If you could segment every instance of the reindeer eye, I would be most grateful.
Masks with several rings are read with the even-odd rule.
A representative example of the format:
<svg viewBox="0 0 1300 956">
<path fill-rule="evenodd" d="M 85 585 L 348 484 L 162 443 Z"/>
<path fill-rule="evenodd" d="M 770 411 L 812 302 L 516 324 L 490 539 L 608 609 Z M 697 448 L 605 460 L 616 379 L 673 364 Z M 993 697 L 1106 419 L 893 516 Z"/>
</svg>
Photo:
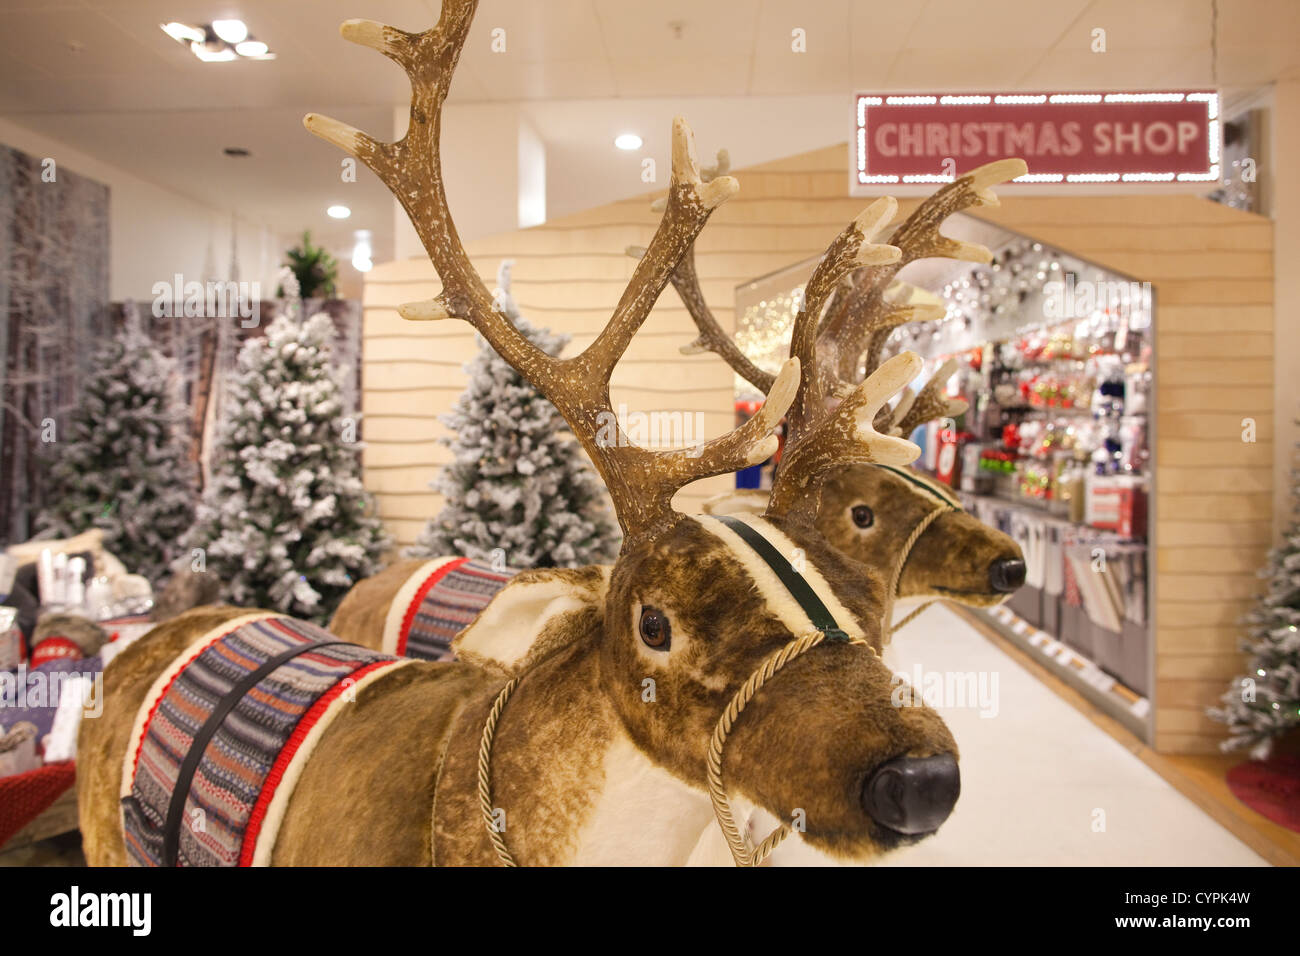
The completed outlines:
<svg viewBox="0 0 1300 956">
<path fill-rule="evenodd" d="M 666 650 L 670 647 L 671 635 L 671 626 L 667 616 L 657 608 L 647 606 L 642 608 L 639 628 L 641 639 L 645 645 L 657 650 Z"/>
<path fill-rule="evenodd" d="M 868 506 L 864 504 L 855 505 L 851 510 L 851 516 L 855 525 L 860 528 L 866 528 L 871 527 L 874 522 L 874 514 L 872 509 Z"/>
</svg>

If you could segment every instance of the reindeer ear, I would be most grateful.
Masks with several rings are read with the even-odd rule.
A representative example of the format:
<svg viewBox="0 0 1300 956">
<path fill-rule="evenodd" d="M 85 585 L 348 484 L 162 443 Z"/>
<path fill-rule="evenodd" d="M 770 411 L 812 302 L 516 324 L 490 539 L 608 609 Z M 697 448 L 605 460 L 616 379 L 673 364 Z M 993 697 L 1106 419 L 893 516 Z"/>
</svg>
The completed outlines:
<svg viewBox="0 0 1300 956">
<path fill-rule="evenodd" d="M 537 661 L 582 635 L 595 622 L 602 623 L 610 573 L 610 567 L 597 566 L 572 569 L 532 569 L 521 572 L 497 594 L 482 612 L 453 642 L 452 646 L 458 658 L 473 664 L 513 675 L 533 666 Z"/>
</svg>

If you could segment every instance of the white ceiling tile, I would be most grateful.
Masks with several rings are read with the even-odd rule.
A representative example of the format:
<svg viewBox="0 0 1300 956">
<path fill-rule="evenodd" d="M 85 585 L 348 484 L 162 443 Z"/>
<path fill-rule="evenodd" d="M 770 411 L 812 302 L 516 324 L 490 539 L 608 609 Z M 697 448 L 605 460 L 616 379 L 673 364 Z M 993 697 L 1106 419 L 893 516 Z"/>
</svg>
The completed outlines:
<svg viewBox="0 0 1300 956">
<path fill-rule="evenodd" d="M 476 74 L 483 94 L 481 98 L 496 100 L 573 99 L 610 97 L 615 95 L 616 84 L 608 62 L 603 59 L 572 61 L 527 62 L 515 59 L 494 58 L 488 68 L 482 69 Z M 462 100 L 470 100 L 470 95 L 462 95 Z"/>
<path fill-rule="evenodd" d="M 1088 5 L 1087 0 L 984 0 L 929 0 L 908 36 L 907 46 L 914 49 L 979 51 L 991 49 L 1024 48 L 1045 48 L 1053 44 Z"/>
<path fill-rule="evenodd" d="M 675 59 L 641 56 L 637 57 L 615 57 L 611 59 L 617 96 L 626 97 L 744 96 L 748 89 L 751 60 L 749 56 L 739 56 Z"/>
<path fill-rule="evenodd" d="M 1091 51 L 1092 31 L 1098 28 L 1105 30 L 1107 53 L 1093 55 L 1104 56 L 1114 52 L 1129 52 L 1175 48 L 1210 48 L 1211 0 L 1095 0 L 1061 40 L 1058 48 L 1064 51 Z"/>
<path fill-rule="evenodd" d="M 1021 49 L 1004 49 L 979 47 L 956 57 L 951 50 L 935 49 L 908 49 L 900 52 L 892 64 L 888 78 L 888 89 L 919 91 L 983 91 L 1015 88 L 1014 84 L 1037 55 L 1036 51 Z M 861 89 L 868 90 L 867 86 L 859 84 Z"/>
<path fill-rule="evenodd" d="M 547 0 L 543 3 L 520 4 L 515 0 L 485 0 L 480 5 L 474 26 L 476 31 L 483 34 L 483 42 L 470 46 L 465 55 L 487 52 L 493 59 L 520 59 L 526 62 L 555 61 L 579 61 L 604 58 L 605 52 L 601 28 L 591 0 Z M 504 53 L 490 53 L 487 42 L 491 37 L 491 31 L 498 28 L 505 30 L 506 49 Z"/>
<path fill-rule="evenodd" d="M 720 58 L 732 59 L 752 53 L 759 6 L 758 0 L 657 0 L 645 3 L 622 0 L 593 0 L 606 50 L 616 70 L 619 61 L 625 58 L 646 58 L 657 54 L 669 61 Z M 679 38 L 670 27 L 672 23 L 682 24 Z"/>
<path fill-rule="evenodd" d="M 1174 49 L 1133 52 L 1111 52 L 1101 55 L 1084 52 L 1055 52 L 1044 58 L 1023 77 L 1020 88 L 1046 90 L 1134 90 L 1168 88 L 1181 89 L 1207 86 L 1210 81 L 1208 57 L 1187 57 L 1183 51 Z"/>
<path fill-rule="evenodd" d="M 853 55 L 856 61 L 860 58 L 869 58 L 889 64 L 897 51 L 903 48 L 924 7 L 923 2 L 901 3 L 885 0 L 853 0 L 850 12 L 850 30 Z"/>
<path fill-rule="evenodd" d="M 67 76 L 112 75 L 146 71 L 164 75 L 169 67 L 156 53 L 137 41 L 107 18 L 91 9 L 56 7 L 51 9 L 6 11 L 0 14 L 4 26 L 0 31 L 0 55 L 31 65 L 38 65 L 48 73 Z"/>
<path fill-rule="evenodd" d="M 852 49 L 849 2 L 841 0 L 814 5 L 786 0 L 763 0 L 756 31 L 752 74 L 749 93 L 787 95 L 849 88 Z M 794 51 L 794 29 L 805 31 L 801 37 L 802 52 Z"/>
</svg>

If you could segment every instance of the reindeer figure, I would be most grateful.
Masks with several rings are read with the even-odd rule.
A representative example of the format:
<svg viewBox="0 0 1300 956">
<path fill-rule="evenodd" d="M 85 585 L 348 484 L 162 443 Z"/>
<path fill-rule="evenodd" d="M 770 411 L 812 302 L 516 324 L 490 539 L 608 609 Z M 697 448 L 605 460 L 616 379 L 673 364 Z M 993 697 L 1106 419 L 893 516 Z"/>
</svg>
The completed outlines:
<svg viewBox="0 0 1300 956">
<path fill-rule="evenodd" d="M 906 604 L 944 599 L 971 606 L 992 606 L 1004 600 L 1024 583 L 1024 558 L 1014 540 L 965 512 L 951 490 L 914 472 L 880 464 L 844 463 L 829 468 L 818 486 L 797 492 L 810 494 L 817 514 L 812 522 L 830 544 L 861 563 L 893 572 L 890 594 Z M 954 211 L 998 202 L 990 187 L 1027 171 L 1022 160 L 1011 159 L 988 164 L 935 191 L 897 230 L 899 259 L 856 267 L 833 292 L 815 336 L 815 364 L 825 404 L 809 409 L 808 420 L 814 420 L 857 382 L 876 370 L 887 335 L 904 323 L 942 317 L 939 307 L 913 304 L 910 287 L 893 279 L 903 264 L 928 256 L 946 256 L 971 261 L 989 261 L 989 249 L 944 238 L 938 228 Z M 399 654 L 407 652 L 406 638 L 424 598 L 432 609 L 439 600 L 437 581 L 454 559 L 446 557 L 431 561 L 403 560 L 352 587 L 330 623 L 331 631 L 352 641 Z M 776 377 L 754 365 L 716 321 L 701 291 L 691 242 L 669 277 L 701 334 L 682 353 L 712 351 L 764 394 L 770 390 Z M 905 436 L 920 424 L 962 414 L 966 403 L 947 398 L 942 390 L 957 367 L 955 359 L 943 365 L 916 396 L 907 389 L 894 407 L 882 407 L 874 425 L 881 433 Z M 706 508 L 711 514 L 763 513 L 769 501 L 764 492 L 734 492 L 717 496 Z M 896 203 L 887 197 L 873 205 L 869 228 L 879 233 L 896 214 Z M 713 166 L 700 170 L 701 181 L 707 185 L 728 172 L 730 158 L 724 149 Z M 786 447 L 797 445 L 801 425 L 790 422 Z M 922 604 L 890 630 L 896 630 L 921 611 Z M 628 247 L 629 255 L 644 257 L 644 247 Z M 667 201 L 660 199 L 651 208 L 662 213 Z M 865 352 L 866 373 L 858 371 Z"/>
<path fill-rule="evenodd" d="M 457 641 L 458 663 L 399 661 L 326 638 L 294 638 L 283 619 L 226 608 L 196 610 L 156 629 L 120 654 L 106 671 L 105 717 L 81 725 L 81 813 L 89 862 L 119 863 L 157 836 L 166 862 L 181 862 L 213 838 L 171 824 L 188 818 L 184 792 L 150 794 L 137 779 L 201 781 L 206 755 L 194 746 L 172 777 L 151 765 L 152 722 L 167 709 L 169 689 L 223 640 L 223 629 L 252 627 L 281 643 L 303 641 L 266 660 L 241 683 L 271 696 L 283 654 L 332 652 L 335 665 L 362 662 L 353 696 L 298 742 L 307 756 L 284 765 L 254 847 L 242 846 L 239 859 L 282 864 L 676 863 L 686 861 L 711 817 L 719 822 L 737 864 L 760 863 L 790 830 L 786 825 L 753 846 L 735 823 L 732 795 L 787 821 L 798 817 L 803 841 L 839 858 L 866 859 L 934 832 L 951 811 L 959 791 L 956 744 L 938 715 L 906 694 L 900 707 L 891 673 L 878 656 L 886 594 L 880 575 L 828 546 L 782 495 L 762 517 L 687 517 L 671 510 L 673 491 L 692 480 L 733 470 L 771 456 L 776 424 L 812 381 L 793 358 L 775 379 L 763 410 L 739 429 L 692 449 L 653 452 L 632 445 L 620 431 L 608 442 L 610 373 L 712 211 L 739 188 L 729 176 L 702 183 L 688 126 L 674 120 L 671 186 L 665 215 L 609 323 L 585 352 L 566 360 L 539 352 L 496 311 L 457 235 L 447 206 L 439 155 L 441 109 L 476 6 L 475 0 L 444 0 L 438 26 L 419 34 L 356 19 L 342 25 L 343 37 L 382 52 L 406 69 L 413 86 L 410 126 L 403 140 L 386 144 L 322 115 L 308 115 L 307 128 L 364 161 L 400 199 L 444 283 L 439 297 L 400 309 L 409 320 L 466 320 L 561 411 L 610 491 L 626 541 L 613 567 L 522 572 Z M 916 457 L 916 446 L 872 429 L 875 414 L 917 372 L 919 358 L 906 353 L 888 361 L 811 429 L 783 478 L 794 487 L 817 481 L 825 460 L 902 464 Z M 815 278 L 828 291 L 850 265 L 896 258 L 898 250 L 872 243 L 856 222 L 839 236 Z M 232 720 L 256 699 L 216 700 L 197 741 L 228 706 Z M 166 832 L 147 832 L 165 808 Z M 125 840 L 117 795 L 131 824 Z"/>
<path fill-rule="evenodd" d="M 866 565 L 892 568 L 891 596 L 908 601 L 942 598 L 977 607 L 998 604 L 1024 583 L 1024 559 L 1014 540 L 967 514 L 949 489 L 916 473 L 884 464 L 828 463 L 814 486 L 777 481 L 771 499 L 788 508 L 797 496 L 828 543 Z M 986 247 L 947 238 L 938 231 L 949 214 L 974 206 L 998 203 L 990 187 L 1027 171 L 1023 160 L 1006 159 L 977 168 L 931 194 L 889 237 L 901 255 L 892 261 L 866 264 L 851 271 L 830 295 L 823 317 L 796 324 L 789 351 L 812 369 L 813 384 L 796 404 L 787 424 L 787 456 L 798 457 L 801 438 L 844 395 L 878 368 L 885 343 L 894 329 L 906 323 L 943 317 L 940 307 L 914 304 L 911 288 L 894 277 L 907 263 L 933 255 L 986 263 L 992 256 Z M 716 352 L 745 380 L 767 394 L 775 377 L 755 366 L 721 327 L 705 301 L 695 269 L 693 244 L 678 263 L 670 279 L 701 334 L 682 353 Z M 881 407 L 873 425 L 883 433 L 906 436 L 919 425 L 965 412 L 966 402 L 946 398 L 943 389 L 958 365 L 954 359 L 942 366 L 915 396 L 907 389 L 894 407 Z M 763 492 L 721 494 L 710 512 L 760 512 L 769 504 Z M 870 207 L 861 220 L 875 238 L 896 215 L 897 202 L 885 196 Z M 701 172 L 705 180 L 726 173 L 730 157 L 720 150 L 716 166 Z M 893 628 L 901 627 L 919 612 L 919 607 Z M 645 251 L 633 246 L 628 253 L 639 257 Z M 810 279 L 807 295 L 815 293 Z"/>
</svg>

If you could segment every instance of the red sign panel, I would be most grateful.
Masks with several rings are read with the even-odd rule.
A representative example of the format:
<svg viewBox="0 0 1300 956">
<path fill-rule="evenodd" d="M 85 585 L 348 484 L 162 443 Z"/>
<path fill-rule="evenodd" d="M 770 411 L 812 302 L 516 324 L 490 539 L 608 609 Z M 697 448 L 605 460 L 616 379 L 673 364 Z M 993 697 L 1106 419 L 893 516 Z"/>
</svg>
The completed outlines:
<svg viewBox="0 0 1300 956">
<path fill-rule="evenodd" d="M 855 185 L 945 182 L 976 166 L 1002 158 L 1019 157 L 1026 161 L 1030 172 L 1016 183 L 1206 182 L 1219 180 L 1218 94 L 1202 91 L 1155 93 L 1118 93 L 873 95 L 859 94 L 856 99 L 856 134 L 852 148 Z"/>
</svg>

